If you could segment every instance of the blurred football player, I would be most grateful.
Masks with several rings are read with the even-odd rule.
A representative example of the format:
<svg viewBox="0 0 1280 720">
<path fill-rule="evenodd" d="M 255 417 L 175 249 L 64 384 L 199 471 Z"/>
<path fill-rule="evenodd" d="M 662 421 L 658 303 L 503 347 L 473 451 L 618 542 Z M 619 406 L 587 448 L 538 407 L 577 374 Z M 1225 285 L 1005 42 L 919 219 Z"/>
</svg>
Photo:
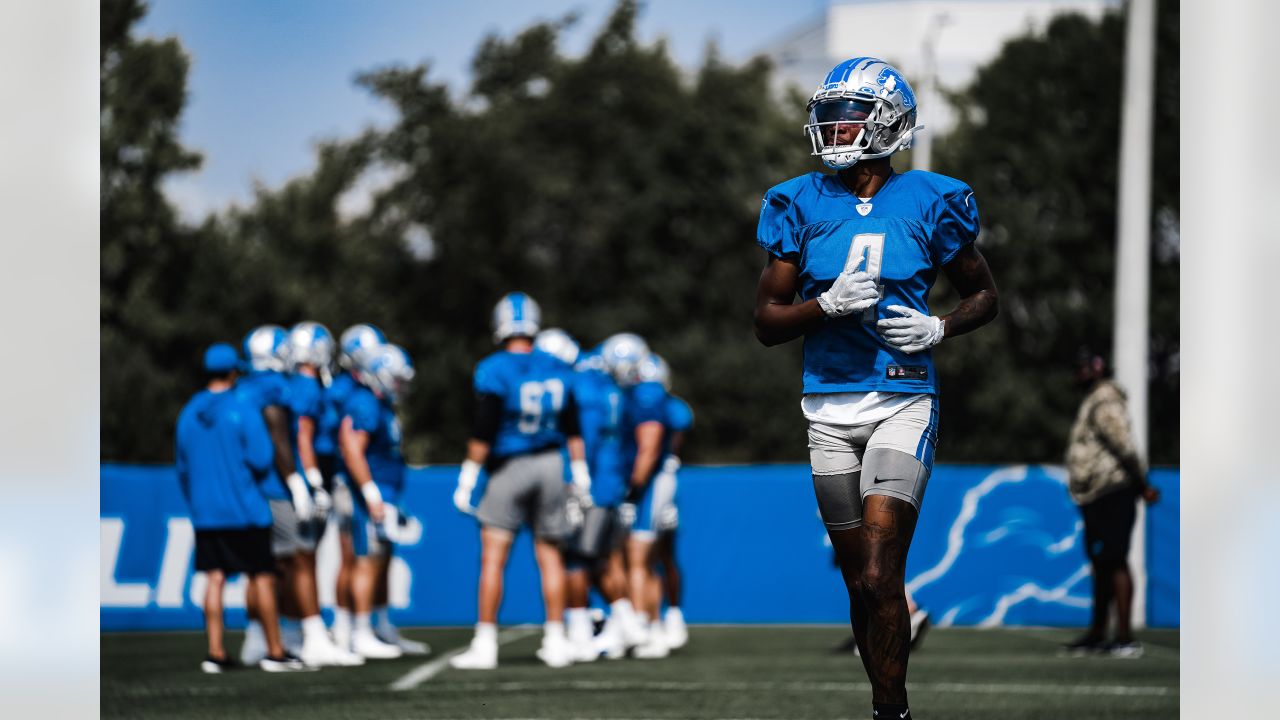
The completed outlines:
<svg viewBox="0 0 1280 720">
<path fill-rule="evenodd" d="M 665 406 L 665 425 L 667 440 L 667 451 L 660 470 L 653 482 L 654 523 L 657 531 L 653 562 L 658 573 L 654 579 L 654 598 L 649 601 L 651 605 L 661 605 L 662 599 L 666 599 L 667 607 L 662 622 L 662 629 L 668 646 L 673 650 L 682 647 L 688 642 L 688 633 L 681 606 L 682 575 L 675 556 L 676 537 L 679 524 L 679 514 L 677 504 L 678 475 L 686 435 L 693 425 L 694 418 L 691 408 L 683 399 L 670 393 L 670 372 L 666 361 L 654 354 L 652 361 L 645 366 L 654 368 L 650 372 L 668 391 Z"/>
<path fill-rule="evenodd" d="M 497 615 L 502 595 L 502 575 L 515 537 L 521 527 L 528 524 L 534 535 L 534 552 L 541 576 L 546 622 L 538 657 L 551 668 L 571 665 L 572 658 L 563 622 L 565 603 L 565 574 L 560 545 L 570 534 L 567 502 L 570 491 L 566 485 L 561 450 L 568 440 L 571 460 L 576 470 L 573 484 L 589 492 L 577 410 L 571 387 L 571 370 L 560 360 L 534 348 L 533 339 L 539 330 L 540 310 L 531 297 L 517 291 L 503 297 L 493 311 L 493 338 L 502 348 L 479 362 L 473 375 L 476 400 L 473 426 L 454 497 L 455 506 L 463 512 L 474 513 L 481 526 L 481 568 L 479 582 L 478 624 L 469 649 L 451 660 L 452 667 L 463 669 L 493 669 L 498 664 Z M 469 503 L 482 468 L 487 468 L 489 479 L 479 506 L 473 509 Z"/>
<path fill-rule="evenodd" d="M 622 413 L 620 427 L 623 467 L 627 469 L 626 505 L 635 509 L 626 513 L 631 527 L 625 549 L 629 596 L 641 629 L 623 633 L 632 636 L 627 643 L 636 642 L 635 657 L 648 659 L 665 657 L 670 652 L 660 625 L 659 608 L 653 603 L 652 584 L 655 580 L 651 564 L 656 533 L 653 502 L 652 481 L 660 469 L 666 438 L 665 425 L 667 392 L 651 373 L 648 377 L 642 375 L 645 364 L 651 361 L 649 348 L 642 338 L 630 333 L 621 333 L 608 338 L 602 347 L 603 362 L 622 392 Z"/>
<path fill-rule="evenodd" d="M 253 329 L 244 339 L 242 348 L 251 372 L 240 382 L 241 389 L 255 400 L 266 423 L 274 448 L 273 463 L 262 485 L 273 515 L 272 550 L 282 582 L 277 587 L 280 609 L 282 637 L 286 648 L 294 654 L 300 654 L 302 647 L 301 620 L 296 575 L 300 566 L 299 553 L 314 552 L 315 540 L 313 523 L 314 504 L 310 487 L 298 471 L 291 439 L 292 413 L 291 383 L 285 373 L 287 332 L 278 325 L 266 325 Z M 252 619 L 247 626 L 240 659 L 246 664 L 255 664 L 267 651 L 263 628 Z"/>
<path fill-rule="evenodd" d="M 336 428 L 324 426 L 325 407 L 324 400 L 325 387 L 331 379 L 329 367 L 334 349 L 333 336 L 323 325 L 309 321 L 296 324 L 288 332 L 285 350 L 290 376 L 293 445 L 298 465 L 313 494 L 315 513 L 304 534 L 313 541 L 307 547 L 299 548 L 294 558 L 293 589 L 301 617 L 302 647 L 299 655 L 309 665 L 363 665 L 362 657 L 336 645 L 330 638 L 321 617 L 316 575 L 315 543 L 323 536 L 332 506 L 330 493 L 336 461 Z"/>
<path fill-rule="evenodd" d="M 351 579 L 355 571 L 356 561 L 352 537 L 354 502 L 341 453 L 337 451 L 332 489 L 334 512 L 338 520 L 340 555 L 340 565 L 335 581 L 335 604 L 332 630 L 335 643 L 340 648 L 350 650 L 354 616 L 354 606 L 351 594 Z M 325 408 L 322 424 L 322 434 L 330 434 L 337 449 L 341 420 L 345 415 L 344 405 L 352 392 L 360 383 L 356 376 L 355 355 L 386 343 L 386 337 L 379 328 L 369 324 L 358 324 L 347 328 L 339 338 L 338 359 L 339 371 L 324 394 Z"/>
<path fill-rule="evenodd" d="M 997 290 L 988 266 L 975 245 L 980 226 L 973 190 L 958 180 L 927 172 L 894 173 L 889 156 L 909 146 L 918 127 L 915 95 L 899 71 L 877 58 L 859 57 L 840 63 L 827 75 L 808 103 L 809 121 L 804 127 L 813 151 L 835 174 L 810 173 L 773 186 L 764 196 L 756 239 L 769 255 L 758 284 L 754 320 L 757 339 L 769 346 L 804 337 L 803 414 L 808 421 L 811 465 L 818 504 L 840 563 L 851 606 L 851 623 L 872 688 L 873 716 L 909 719 L 906 679 L 911 621 L 903 591 L 906 560 L 937 443 L 938 385 L 930 349 L 945 339 L 978 329 L 997 315 Z M 956 308 L 946 316 L 929 315 L 928 294 L 940 270 L 961 298 Z"/>
<path fill-rule="evenodd" d="M 255 399 L 234 390 L 239 362 L 235 349 L 228 344 L 216 344 L 207 349 L 203 359 L 208 384 L 181 409 L 176 429 L 176 467 L 181 490 L 188 503 L 195 532 L 195 567 L 207 577 L 204 608 L 209 653 L 200 666 L 205 673 L 219 673 L 234 666 L 223 647 L 223 596 L 227 578 L 243 572 L 249 576 L 246 598 L 252 616 L 259 618 L 267 651 L 255 662 L 264 670 L 276 672 L 308 669 L 299 659 L 287 654 L 280 639 L 271 548 L 272 511 L 258 484 L 273 463 L 274 449 Z"/>
<path fill-rule="evenodd" d="M 411 359 L 403 349 L 393 344 L 384 344 L 359 353 L 354 359 L 360 386 L 353 389 L 343 407 L 344 413 L 339 434 L 341 451 L 354 492 L 352 533 L 353 549 L 357 559 L 352 581 L 352 593 L 355 613 L 351 650 L 367 658 L 394 658 L 404 654 L 399 644 L 380 639 L 374 630 L 374 610 L 381 586 L 384 592 L 395 537 L 389 531 L 403 514 L 396 506 L 403 488 L 405 467 L 401 452 L 401 433 L 395 407 L 415 373 Z"/>
</svg>

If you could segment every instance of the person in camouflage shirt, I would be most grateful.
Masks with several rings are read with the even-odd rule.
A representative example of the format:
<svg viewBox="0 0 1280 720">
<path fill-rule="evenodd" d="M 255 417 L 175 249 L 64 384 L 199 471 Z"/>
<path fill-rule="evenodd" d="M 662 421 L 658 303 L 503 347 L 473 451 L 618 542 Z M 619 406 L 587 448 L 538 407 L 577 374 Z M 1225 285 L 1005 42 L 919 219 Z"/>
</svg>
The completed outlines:
<svg viewBox="0 0 1280 720">
<path fill-rule="evenodd" d="M 1127 560 L 1136 513 L 1136 499 L 1141 496 L 1149 504 L 1158 501 L 1160 493 L 1147 482 L 1146 472 L 1133 441 L 1125 392 L 1110 378 L 1104 359 L 1092 353 L 1082 353 L 1076 369 L 1076 381 L 1090 389 L 1079 410 L 1071 432 L 1066 458 L 1069 493 L 1083 515 L 1085 547 L 1093 571 L 1093 602 L 1090 628 L 1082 637 L 1063 647 L 1072 654 L 1106 653 L 1119 657 L 1134 658 L 1142 656 L 1142 646 L 1132 637 L 1131 622 L 1133 583 Z M 1113 602 L 1116 610 L 1115 640 L 1106 642 L 1107 624 Z"/>
</svg>

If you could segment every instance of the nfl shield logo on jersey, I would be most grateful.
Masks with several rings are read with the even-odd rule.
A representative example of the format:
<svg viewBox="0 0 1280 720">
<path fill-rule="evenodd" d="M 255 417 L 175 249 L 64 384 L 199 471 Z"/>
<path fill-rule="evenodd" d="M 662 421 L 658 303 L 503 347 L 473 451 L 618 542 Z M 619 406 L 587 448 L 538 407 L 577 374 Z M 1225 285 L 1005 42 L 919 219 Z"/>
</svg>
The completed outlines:
<svg viewBox="0 0 1280 720">
<path fill-rule="evenodd" d="M 868 203 L 857 204 L 856 209 L 860 215 L 864 217 L 868 215 L 872 208 L 872 204 Z"/>
</svg>

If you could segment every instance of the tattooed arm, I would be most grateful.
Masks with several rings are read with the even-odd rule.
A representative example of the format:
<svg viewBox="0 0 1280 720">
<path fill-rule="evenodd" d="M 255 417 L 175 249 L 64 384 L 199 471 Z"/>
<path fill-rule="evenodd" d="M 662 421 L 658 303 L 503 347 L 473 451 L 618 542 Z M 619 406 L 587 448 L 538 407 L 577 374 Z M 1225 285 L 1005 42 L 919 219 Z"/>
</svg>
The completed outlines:
<svg viewBox="0 0 1280 720">
<path fill-rule="evenodd" d="M 998 313 L 998 292 L 990 270 L 985 259 L 976 247 L 970 243 L 942 268 L 960 296 L 961 300 L 951 313 L 943 316 L 945 337 L 951 337 L 970 332 L 990 322 Z"/>
</svg>

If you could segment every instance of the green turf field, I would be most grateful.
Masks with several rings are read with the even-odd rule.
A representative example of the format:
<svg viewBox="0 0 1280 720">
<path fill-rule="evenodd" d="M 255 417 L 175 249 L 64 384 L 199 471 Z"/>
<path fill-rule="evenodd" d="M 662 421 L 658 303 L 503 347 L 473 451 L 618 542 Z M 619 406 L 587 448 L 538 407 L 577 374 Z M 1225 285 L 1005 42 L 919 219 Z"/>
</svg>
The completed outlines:
<svg viewBox="0 0 1280 720">
<path fill-rule="evenodd" d="M 219 675 L 202 675 L 203 635 L 191 633 L 149 634 L 103 634 L 101 642 L 101 708 L 103 718 L 377 718 L 612 718 L 870 718 L 870 695 L 860 663 L 854 656 L 830 652 L 844 637 L 841 627 L 767 627 L 693 627 L 690 644 L 669 659 L 604 661 L 551 671 L 533 657 L 539 640 L 537 627 L 504 630 L 500 669 L 490 672 L 439 670 L 441 656 L 468 643 L 470 629 L 409 630 L 405 635 L 432 643 L 432 656 L 370 663 L 363 667 L 294 674 L 269 674 L 253 669 Z M 1177 718 L 1179 637 L 1177 630 L 1140 632 L 1147 655 L 1138 660 L 1057 657 L 1057 644 L 1073 637 L 1073 631 L 1042 629 L 933 629 L 911 662 L 909 689 L 913 716 L 918 720 L 1011 718 L 1026 719 Z M 239 647 L 239 634 L 232 633 L 229 648 Z"/>
</svg>

